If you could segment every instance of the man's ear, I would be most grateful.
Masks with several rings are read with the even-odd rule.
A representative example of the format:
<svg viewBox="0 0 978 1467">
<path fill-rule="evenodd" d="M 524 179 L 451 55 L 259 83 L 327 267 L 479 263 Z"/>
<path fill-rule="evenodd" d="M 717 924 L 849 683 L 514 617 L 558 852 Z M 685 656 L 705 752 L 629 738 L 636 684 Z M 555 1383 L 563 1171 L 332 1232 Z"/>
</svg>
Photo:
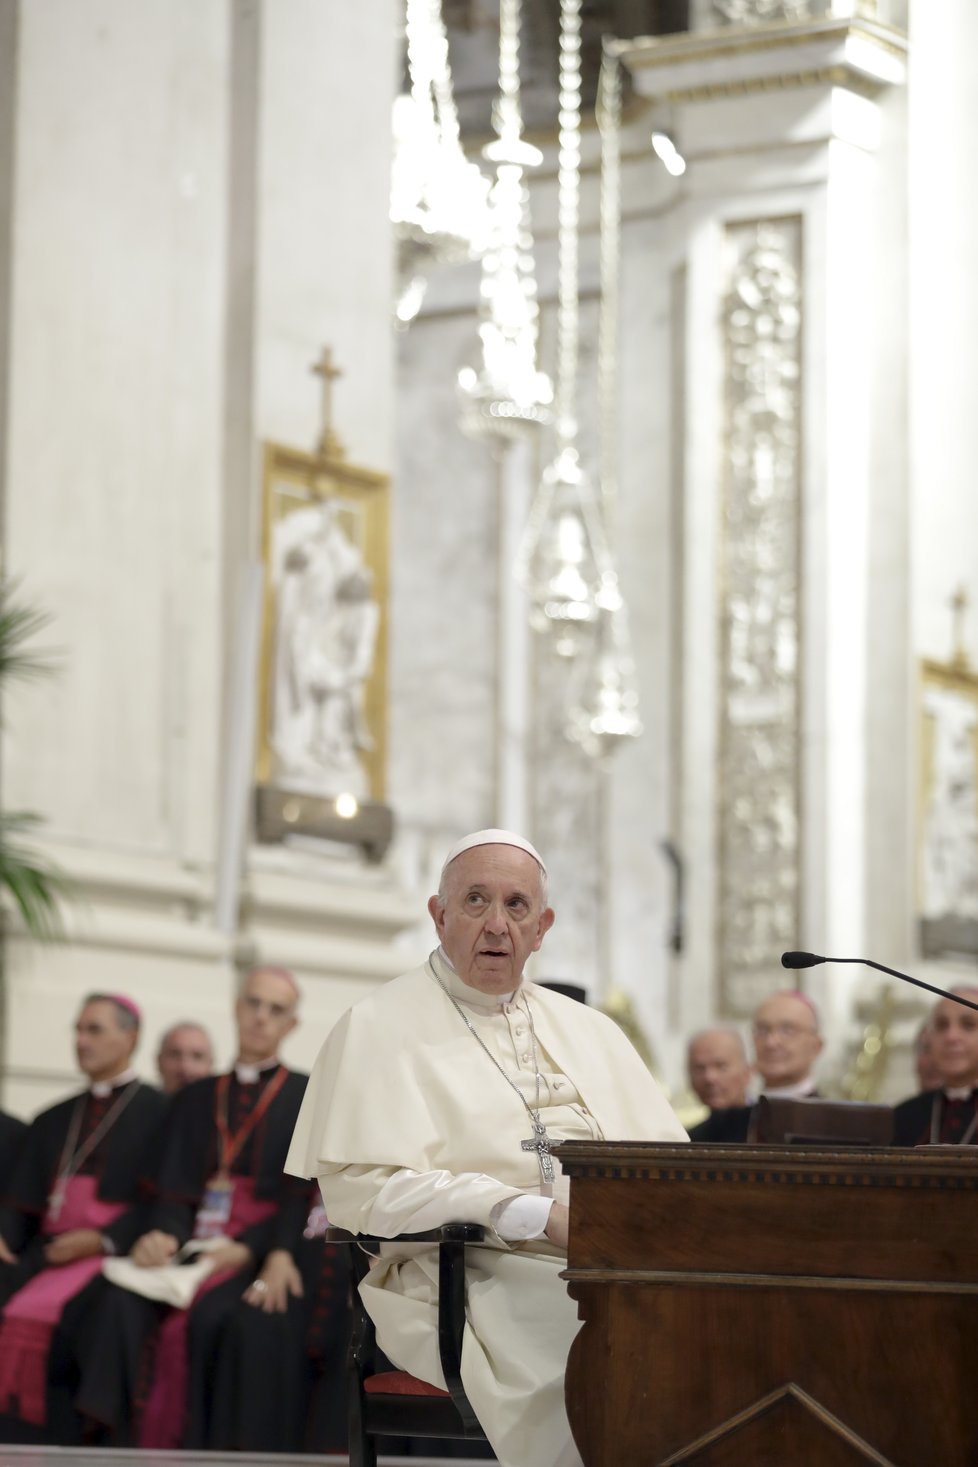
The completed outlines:
<svg viewBox="0 0 978 1467">
<path fill-rule="evenodd" d="M 538 951 L 546 934 L 552 926 L 555 920 L 555 913 L 552 908 L 548 907 L 543 910 L 540 916 L 536 938 L 533 950 Z"/>
<path fill-rule="evenodd" d="M 444 904 L 438 895 L 434 895 L 428 900 L 427 908 L 435 926 L 439 939 L 443 936 L 444 918 Z"/>
</svg>

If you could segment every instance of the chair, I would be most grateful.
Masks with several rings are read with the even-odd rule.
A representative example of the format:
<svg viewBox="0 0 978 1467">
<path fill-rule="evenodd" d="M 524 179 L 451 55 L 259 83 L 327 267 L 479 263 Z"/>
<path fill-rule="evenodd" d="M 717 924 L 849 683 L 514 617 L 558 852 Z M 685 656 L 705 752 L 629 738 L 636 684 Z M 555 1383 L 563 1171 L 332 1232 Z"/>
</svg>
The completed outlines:
<svg viewBox="0 0 978 1467">
<path fill-rule="evenodd" d="M 752 1121 L 753 1139 L 760 1143 L 837 1147 L 886 1147 L 892 1143 L 893 1113 L 888 1105 L 847 1101 L 829 1101 L 817 1098 L 774 1098 L 762 1096 L 757 1103 Z"/>
<path fill-rule="evenodd" d="M 330 1227 L 327 1239 L 348 1244 L 352 1290 L 352 1326 L 348 1365 L 348 1406 L 350 1467 L 377 1467 L 377 1437 L 419 1437 L 486 1440 L 461 1382 L 461 1356 L 465 1317 L 464 1245 L 483 1241 L 485 1229 L 478 1224 L 452 1223 L 435 1230 L 388 1239 L 351 1233 Z M 444 1391 L 403 1371 L 382 1368 L 373 1323 L 361 1302 L 358 1286 L 369 1269 L 369 1255 L 361 1245 L 393 1242 L 438 1244 L 439 1259 L 438 1340 L 441 1365 L 448 1389 Z"/>
</svg>

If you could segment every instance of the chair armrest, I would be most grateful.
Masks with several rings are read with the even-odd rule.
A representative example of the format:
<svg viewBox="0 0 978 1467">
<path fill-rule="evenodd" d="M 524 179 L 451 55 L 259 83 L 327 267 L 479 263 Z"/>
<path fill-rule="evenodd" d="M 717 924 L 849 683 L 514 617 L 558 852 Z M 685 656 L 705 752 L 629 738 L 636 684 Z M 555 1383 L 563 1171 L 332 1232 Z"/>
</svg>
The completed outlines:
<svg viewBox="0 0 978 1467">
<path fill-rule="evenodd" d="M 326 1229 L 325 1238 L 327 1242 L 352 1243 L 372 1242 L 377 1243 L 397 1242 L 412 1243 L 437 1243 L 446 1242 L 477 1243 L 485 1240 L 486 1229 L 483 1225 L 464 1222 L 453 1222 L 427 1231 L 389 1236 L 355 1233 L 331 1225 Z"/>
</svg>

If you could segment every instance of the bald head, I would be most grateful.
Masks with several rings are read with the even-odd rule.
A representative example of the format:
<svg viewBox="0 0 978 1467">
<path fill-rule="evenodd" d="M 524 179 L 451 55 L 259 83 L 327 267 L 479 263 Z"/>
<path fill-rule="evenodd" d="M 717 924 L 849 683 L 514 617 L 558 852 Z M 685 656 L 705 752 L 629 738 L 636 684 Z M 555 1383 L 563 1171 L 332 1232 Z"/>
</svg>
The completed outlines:
<svg viewBox="0 0 978 1467">
<path fill-rule="evenodd" d="M 688 1048 L 688 1073 L 691 1087 L 700 1100 L 712 1110 L 746 1105 L 750 1074 L 750 1067 L 743 1039 L 734 1025 L 716 1025 L 699 1031 L 691 1038 Z"/>
<path fill-rule="evenodd" d="M 157 1057 L 157 1067 L 164 1093 L 173 1094 L 195 1080 L 207 1077 L 212 1073 L 214 1060 L 210 1036 L 202 1026 L 194 1021 L 186 1020 L 171 1025 L 161 1037 Z"/>
<path fill-rule="evenodd" d="M 235 1007 L 235 1015 L 238 1031 L 238 1058 L 245 1063 L 260 1064 L 277 1056 L 279 1047 L 298 1022 L 296 1014 L 300 992 L 294 976 L 287 970 L 272 966 L 264 966 L 252 970 L 245 979 Z"/>
<path fill-rule="evenodd" d="M 766 1089 L 780 1089 L 800 1084 L 810 1078 L 814 1064 L 823 1047 L 817 1011 L 810 999 L 796 991 L 784 991 L 772 995 L 759 1005 L 753 1020 L 753 1034 L 757 1067 Z"/>
</svg>

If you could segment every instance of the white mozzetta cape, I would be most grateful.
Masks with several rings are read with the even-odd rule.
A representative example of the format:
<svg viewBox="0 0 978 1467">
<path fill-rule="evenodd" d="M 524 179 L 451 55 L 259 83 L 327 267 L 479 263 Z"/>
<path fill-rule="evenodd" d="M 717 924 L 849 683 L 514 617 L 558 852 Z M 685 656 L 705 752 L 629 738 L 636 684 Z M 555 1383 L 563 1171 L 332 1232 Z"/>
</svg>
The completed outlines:
<svg viewBox="0 0 978 1467">
<path fill-rule="evenodd" d="M 286 1165 L 289 1173 L 312 1178 L 340 1166 L 353 1165 L 484 1173 L 513 1188 L 534 1189 L 539 1173 L 535 1155 L 522 1151 L 519 1142 L 530 1134 L 525 1108 L 474 1039 L 426 964 L 388 983 L 346 1012 L 329 1034 L 310 1077 Z M 687 1136 L 650 1073 L 618 1026 L 607 1016 L 549 990 L 524 982 L 539 1042 L 559 1072 L 568 1075 L 606 1140 L 685 1141 Z M 467 997 L 494 1004 L 473 989 Z"/>
</svg>

